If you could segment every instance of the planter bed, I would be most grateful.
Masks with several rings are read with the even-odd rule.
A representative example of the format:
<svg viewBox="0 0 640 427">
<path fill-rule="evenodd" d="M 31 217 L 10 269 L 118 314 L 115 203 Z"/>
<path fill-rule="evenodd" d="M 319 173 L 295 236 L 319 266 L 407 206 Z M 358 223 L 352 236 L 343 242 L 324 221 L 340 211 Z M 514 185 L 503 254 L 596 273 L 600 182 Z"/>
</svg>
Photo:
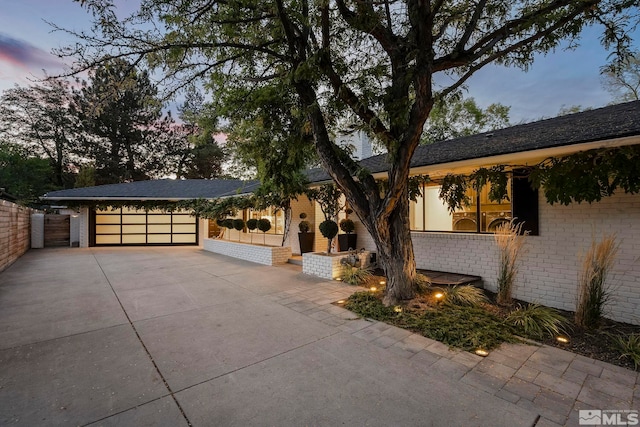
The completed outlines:
<svg viewBox="0 0 640 427">
<path fill-rule="evenodd" d="M 204 239 L 203 248 L 208 251 L 228 256 L 253 262 L 265 265 L 272 265 L 285 264 L 291 256 L 291 248 L 286 246 L 270 246 L 253 244 L 214 239 Z"/>
<path fill-rule="evenodd" d="M 302 255 L 303 259 L 303 273 L 312 275 L 332 280 L 341 276 L 342 269 L 341 260 L 349 255 L 348 251 L 333 253 L 329 255 L 322 252 L 305 253 Z M 370 260 L 372 252 L 370 251 L 364 251 L 360 256 L 362 260 Z M 368 262 L 364 262 L 364 266 L 368 266 Z"/>
</svg>

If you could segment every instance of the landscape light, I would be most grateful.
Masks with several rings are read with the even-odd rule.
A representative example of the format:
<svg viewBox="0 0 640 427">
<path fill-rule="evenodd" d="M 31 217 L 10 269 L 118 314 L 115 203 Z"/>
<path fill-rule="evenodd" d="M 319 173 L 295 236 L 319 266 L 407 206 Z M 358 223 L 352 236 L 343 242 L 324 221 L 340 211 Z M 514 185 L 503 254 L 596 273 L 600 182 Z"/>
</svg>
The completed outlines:
<svg viewBox="0 0 640 427">
<path fill-rule="evenodd" d="M 489 355 L 489 352 L 485 350 L 481 349 L 477 349 L 474 353 L 480 356 L 485 357 Z"/>
<path fill-rule="evenodd" d="M 444 294 L 440 292 L 437 293 L 433 296 L 437 299 L 440 299 L 444 297 Z"/>
<path fill-rule="evenodd" d="M 382 280 L 378 283 L 381 285 L 385 285 L 387 283 L 383 280 Z"/>
<path fill-rule="evenodd" d="M 561 336 L 559 336 L 555 339 L 559 342 L 565 344 L 569 342 L 569 339 L 567 337 Z"/>
<path fill-rule="evenodd" d="M 345 300 L 340 300 L 336 302 L 339 304 L 344 304 L 345 302 Z"/>
<path fill-rule="evenodd" d="M 400 313 L 404 310 L 401 309 L 403 308 L 399 306 L 395 306 L 394 309 L 394 310 L 396 313 Z"/>
<path fill-rule="evenodd" d="M 375 291 L 378 289 L 376 287 L 372 286 L 371 288 L 370 286 L 370 291 Z"/>
</svg>

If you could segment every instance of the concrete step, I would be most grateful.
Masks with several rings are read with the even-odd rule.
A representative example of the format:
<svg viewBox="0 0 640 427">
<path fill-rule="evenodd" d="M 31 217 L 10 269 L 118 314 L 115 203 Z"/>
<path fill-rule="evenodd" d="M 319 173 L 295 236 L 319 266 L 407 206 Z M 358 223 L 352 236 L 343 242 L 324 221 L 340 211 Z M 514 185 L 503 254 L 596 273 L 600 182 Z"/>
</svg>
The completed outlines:
<svg viewBox="0 0 640 427">
<path fill-rule="evenodd" d="M 302 261 L 302 256 L 295 256 L 295 255 L 288 259 L 288 263 L 302 266 L 303 262 Z"/>
</svg>

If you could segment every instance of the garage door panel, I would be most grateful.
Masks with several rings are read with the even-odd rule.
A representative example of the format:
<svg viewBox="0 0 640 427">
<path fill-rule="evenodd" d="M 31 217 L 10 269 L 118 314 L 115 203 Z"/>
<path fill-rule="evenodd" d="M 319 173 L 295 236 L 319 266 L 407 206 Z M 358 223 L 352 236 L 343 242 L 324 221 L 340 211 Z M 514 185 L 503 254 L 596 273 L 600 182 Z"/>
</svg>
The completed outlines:
<svg viewBox="0 0 640 427">
<path fill-rule="evenodd" d="M 125 224 L 137 224 L 141 223 L 142 224 L 146 224 L 146 216 L 144 215 L 123 215 L 122 218 L 122 223 Z"/>
<path fill-rule="evenodd" d="M 170 224 L 171 222 L 171 215 L 165 215 L 153 214 L 148 216 L 148 223 L 151 224 Z"/>
<path fill-rule="evenodd" d="M 197 219 L 188 214 L 170 213 L 155 211 L 146 212 L 142 210 L 125 208 L 112 211 L 108 210 L 102 211 L 96 211 L 95 220 L 95 245 L 134 245 L 157 244 L 161 245 L 184 244 L 197 244 Z"/>
<path fill-rule="evenodd" d="M 171 233 L 171 224 L 150 224 L 147 226 L 149 234 L 150 233 Z"/>
<path fill-rule="evenodd" d="M 173 227 L 173 232 L 176 233 L 195 233 L 196 231 L 196 225 L 194 224 L 174 224 Z"/>
<path fill-rule="evenodd" d="M 173 215 L 173 222 L 174 224 L 179 223 L 195 223 L 195 217 L 189 215 L 183 214 Z"/>
<path fill-rule="evenodd" d="M 122 236 L 118 235 L 96 235 L 96 244 L 121 244 L 120 237 Z"/>
<path fill-rule="evenodd" d="M 109 214 L 111 215 L 96 215 L 96 224 L 120 224 L 121 222 L 121 218 L 119 214 L 117 215 Z"/>
<path fill-rule="evenodd" d="M 174 234 L 173 237 L 173 243 L 196 243 L 196 236 L 192 234 Z"/>
<path fill-rule="evenodd" d="M 147 242 L 156 244 L 161 243 L 168 243 L 168 244 L 172 243 L 171 234 L 150 234 L 148 235 L 147 236 Z"/>
<path fill-rule="evenodd" d="M 99 234 L 120 234 L 121 232 L 121 226 L 119 225 L 96 225 L 96 233 Z"/>
</svg>

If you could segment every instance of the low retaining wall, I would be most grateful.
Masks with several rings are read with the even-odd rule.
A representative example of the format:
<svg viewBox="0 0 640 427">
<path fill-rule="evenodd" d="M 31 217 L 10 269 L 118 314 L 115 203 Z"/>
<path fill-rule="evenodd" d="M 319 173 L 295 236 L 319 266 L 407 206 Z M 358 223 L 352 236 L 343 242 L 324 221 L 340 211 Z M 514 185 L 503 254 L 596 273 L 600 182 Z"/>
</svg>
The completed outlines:
<svg viewBox="0 0 640 427">
<path fill-rule="evenodd" d="M 349 251 L 334 253 L 328 256 L 326 254 L 318 252 L 310 253 L 306 253 L 302 255 L 303 259 L 303 273 L 312 275 L 331 280 L 335 279 L 341 276 L 342 270 L 341 260 L 349 255 Z M 368 266 L 372 251 L 363 251 L 359 256 L 364 266 Z"/>
<path fill-rule="evenodd" d="M 291 256 L 291 248 L 287 246 L 262 246 L 216 239 L 211 239 L 205 238 L 203 245 L 203 249 L 212 252 L 265 265 L 270 265 L 285 264 Z"/>
<path fill-rule="evenodd" d="M 10 265 L 27 251 L 30 247 L 30 217 L 33 210 L 4 200 L 0 200 L 0 271 L 2 271 Z"/>
</svg>

